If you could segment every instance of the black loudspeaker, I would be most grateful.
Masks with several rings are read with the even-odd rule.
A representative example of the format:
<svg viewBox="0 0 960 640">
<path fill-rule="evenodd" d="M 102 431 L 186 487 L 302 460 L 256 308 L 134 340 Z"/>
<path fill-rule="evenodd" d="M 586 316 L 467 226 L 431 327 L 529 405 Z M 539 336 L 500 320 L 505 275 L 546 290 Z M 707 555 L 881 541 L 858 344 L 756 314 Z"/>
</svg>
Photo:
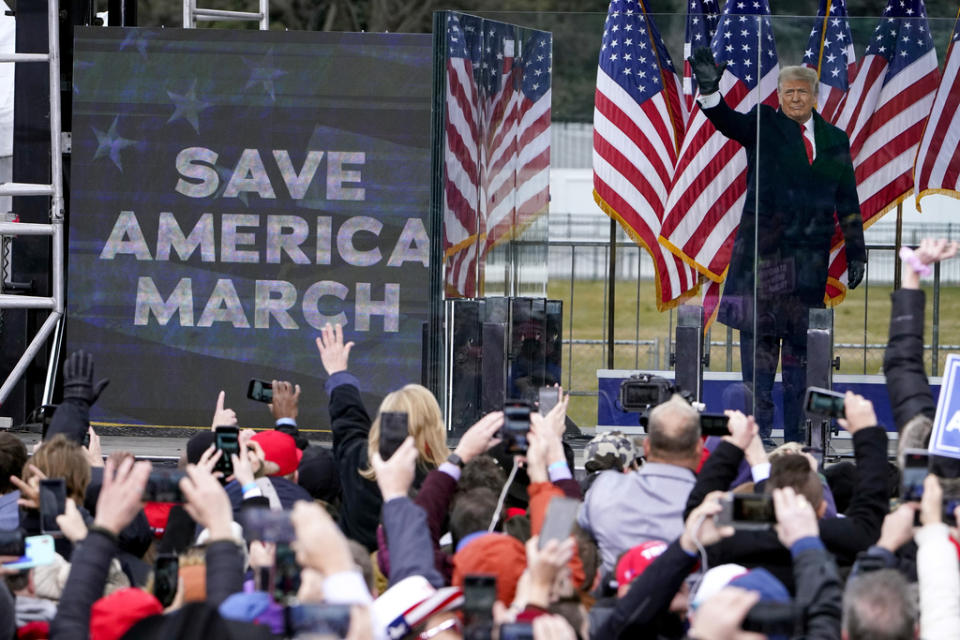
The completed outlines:
<svg viewBox="0 0 960 640">
<path fill-rule="evenodd" d="M 482 337 L 480 315 L 483 304 L 482 300 L 464 300 L 454 300 L 451 309 L 451 320 L 453 325 L 452 368 L 451 373 L 452 391 L 450 409 L 450 426 L 456 433 L 468 428 L 480 417 L 481 361 Z"/>
<path fill-rule="evenodd" d="M 482 378 L 480 393 L 481 401 L 481 414 L 502 410 L 506 397 L 506 335 L 506 323 L 484 322 L 482 326 L 482 360 L 481 364 Z"/>
<path fill-rule="evenodd" d="M 449 421 L 454 434 L 459 434 L 486 413 L 501 410 L 506 399 L 524 399 L 536 403 L 540 386 L 550 386 L 561 381 L 562 363 L 562 301 L 539 298 L 492 297 L 478 300 L 453 300 L 448 307 L 453 336 L 449 336 L 451 369 L 449 378 L 452 384 Z"/>
</svg>

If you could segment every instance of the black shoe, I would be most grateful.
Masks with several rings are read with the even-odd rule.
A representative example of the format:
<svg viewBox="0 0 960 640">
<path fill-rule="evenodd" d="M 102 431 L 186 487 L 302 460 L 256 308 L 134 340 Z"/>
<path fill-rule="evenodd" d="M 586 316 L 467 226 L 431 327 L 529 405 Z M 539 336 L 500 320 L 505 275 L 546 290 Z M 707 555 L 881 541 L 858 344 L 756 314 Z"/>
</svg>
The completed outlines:
<svg viewBox="0 0 960 640">
<path fill-rule="evenodd" d="M 761 439 L 765 449 L 769 451 L 775 449 L 779 446 L 771 437 L 763 437 Z"/>
</svg>

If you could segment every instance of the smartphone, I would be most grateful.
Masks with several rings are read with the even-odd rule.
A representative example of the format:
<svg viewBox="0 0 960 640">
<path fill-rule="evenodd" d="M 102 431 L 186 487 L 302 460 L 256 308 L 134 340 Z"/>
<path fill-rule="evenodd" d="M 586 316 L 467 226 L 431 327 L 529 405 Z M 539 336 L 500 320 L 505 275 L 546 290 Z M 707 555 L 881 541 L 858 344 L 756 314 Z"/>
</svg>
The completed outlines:
<svg viewBox="0 0 960 640">
<path fill-rule="evenodd" d="M 22 557 L 15 561 L 8 563 L 4 563 L 3 567 L 7 569 L 20 571 L 40 566 L 45 566 L 53 563 L 56 555 L 54 544 L 54 538 L 50 535 L 39 535 L 25 538 L 25 551 Z"/>
<path fill-rule="evenodd" d="M 486 619 L 492 619 L 492 609 L 497 597 L 497 579 L 495 575 L 485 574 L 469 574 L 464 577 L 463 592 L 464 599 L 463 610 L 465 614 Z"/>
<path fill-rule="evenodd" d="M 534 637 L 531 623 L 506 623 L 500 626 L 500 640 L 533 640 Z"/>
<path fill-rule="evenodd" d="M 25 541 L 25 535 L 23 529 L 16 529 L 7 531 L 0 531 L 0 555 L 5 556 L 10 556 L 19 557 L 24 555 L 26 550 Z"/>
<path fill-rule="evenodd" d="M 777 636 L 792 637 L 802 630 L 802 625 L 804 618 L 804 610 L 793 602 L 767 602 L 756 603 L 748 612 L 741 626 L 743 630 L 756 632 L 770 636 Z"/>
<path fill-rule="evenodd" d="M 294 636 L 315 638 L 314 634 L 324 637 L 346 638 L 349 632 L 350 624 L 350 606 L 342 605 L 319 603 L 292 605 L 288 610 L 290 626 Z M 303 636 L 299 634 L 308 634 Z"/>
<path fill-rule="evenodd" d="M 845 416 L 844 411 L 844 405 L 845 395 L 841 393 L 817 387 L 807 387 L 804 406 L 807 413 L 819 416 L 834 418 L 842 418 Z"/>
<path fill-rule="evenodd" d="M 560 391 L 559 387 L 541 387 L 539 390 L 539 403 L 538 407 L 540 415 L 544 416 L 548 413 L 559 403 L 560 397 Z"/>
<path fill-rule="evenodd" d="M 701 435 L 706 436 L 721 436 L 731 435 L 728 426 L 729 417 L 723 414 L 700 413 L 700 425 Z"/>
<path fill-rule="evenodd" d="M 41 531 L 43 533 L 58 536 L 62 535 L 59 526 L 56 521 L 57 516 L 65 513 L 66 493 L 65 480 L 61 478 L 52 479 L 41 479 L 39 486 Z"/>
<path fill-rule="evenodd" d="M 408 436 L 409 432 L 408 423 L 408 416 L 406 412 L 380 412 L 379 452 L 382 459 L 387 461 L 402 444 Z"/>
<path fill-rule="evenodd" d="M 169 553 L 160 553 L 157 557 L 154 567 L 154 577 L 153 594 L 165 609 L 172 604 L 178 589 L 179 566 L 178 555 Z"/>
<path fill-rule="evenodd" d="M 239 455 L 240 451 L 239 446 L 239 429 L 235 426 L 217 426 L 215 429 L 215 447 L 223 452 L 221 456 L 214 467 L 214 471 L 221 471 L 225 477 L 233 474 L 233 468 L 231 455 Z"/>
<path fill-rule="evenodd" d="M 274 589 L 274 600 L 282 604 L 287 603 L 296 596 L 300 586 L 300 568 L 296 563 L 294 551 L 288 543 L 276 543 L 275 550 L 274 573 L 273 579 Z"/>
<path fill-rule="evenodd" d="M 290 543 L 296 540 L 295 531 L 292 524 L 289 511 L 275 510 L 261 507 L 243 508 L 241 518 L 245 538 L 248 542 L 257 541 L 279 543 Z"/>
<path fill-rule="evenodd" d="M 252 400 L 265 403 L 272 403 L 273 398 L 272 383 L 268 381 L 255 379 L 251 379 L 248 384 L 247 397 Z"/>
<path fill-rule="evenodd" d="M 143 500 L 147 502 L 184 503 L 185 499 L 180 488 L 180 480 L 186 476 L 185 472 L 169 469 L 151 471 L 143 493 Z"/>
<path fill-rule="evenodd" d="M 776 516 L 771 495 L 761 494 L 735 494 L 731 493 L 721 498 L 722 511 L 717 515 L 717 523 L 721 525 L 730 525 L 737 529 L 750 530 L 765 530 L 771 528 L 776 522 Z"/>
<path fill-rule="evenodd" d="M 565 540 L 571 535 L 580 504 L 579 500 L 563 497 L 554 497 L 549 503 L 543 525 L 539 535 L 539 548 L 543 548 L 550 540 Z"/>
<path fill-rule="evenodd" d="M 530 418 L 531 408 L 528 402 L 520 400 L 510 400 L 504 404 L 504 422 L 499 433 L 508 454 L 523 455 L 527 452 L 528 446 L 527 436 L 530 429 Z"/>
<path fill-rule="evenodd" d="M 918 449 L 904 449 L 904 463 L 901 475 L 901 489 L 900 496 L 902 501 L 918 501 L 922 499 L 924 481 L 929 472 L 930 456 L 928 450 Z"/>
</svg>

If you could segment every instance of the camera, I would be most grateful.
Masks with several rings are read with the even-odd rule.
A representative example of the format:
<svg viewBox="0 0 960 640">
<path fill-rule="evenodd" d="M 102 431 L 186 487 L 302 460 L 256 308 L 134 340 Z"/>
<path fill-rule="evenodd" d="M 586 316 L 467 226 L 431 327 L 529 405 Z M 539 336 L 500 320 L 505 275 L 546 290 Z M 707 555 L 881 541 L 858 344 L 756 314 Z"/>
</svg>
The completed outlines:
<svg viewBox="0 0 960 640">
<path fill-rule="evenodd" d="M 651 409 L 668 400 L 676 393 L 682 395 L 689 403 L 691 394 L 682 392 L 673 382 L 665 378 L 651 374 L 641 373 L 632 376 L 621 383 L 619 391 L 619 404 L 624 411 L 640 413 L 639 422 L 641 426 L 646 427 Z"/>
</svg>

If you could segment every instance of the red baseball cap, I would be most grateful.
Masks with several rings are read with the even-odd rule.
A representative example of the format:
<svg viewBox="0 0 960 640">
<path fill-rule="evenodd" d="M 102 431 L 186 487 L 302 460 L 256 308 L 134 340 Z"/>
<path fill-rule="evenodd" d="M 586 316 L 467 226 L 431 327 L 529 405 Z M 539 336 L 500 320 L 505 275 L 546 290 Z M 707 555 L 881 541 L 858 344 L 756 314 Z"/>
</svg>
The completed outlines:
<svg viewBox="0 0 960 640">
<path fill-rule="evenodd" d="M 616 569 L 617 584 L 621 587 L 628 584 L 642 573 L 660 555 L 666 550 L 668 545 L 664 541 L 653 540 L 640 544 L 623 554 L 617 564 Z"/>
<path fill-rule="evenodd" d="M 279 469 L 276 473 L 268 474 L 274 476 L 284 476 L 294 472 L 298 469 L 303 453 L 296 445 L 295 439 L 288 434 L 275 430 L 268 430 L 257 434 L 251 439 L 260 445 L 264 452 L 266 460 L 278 465 Z"/>
</svg>

